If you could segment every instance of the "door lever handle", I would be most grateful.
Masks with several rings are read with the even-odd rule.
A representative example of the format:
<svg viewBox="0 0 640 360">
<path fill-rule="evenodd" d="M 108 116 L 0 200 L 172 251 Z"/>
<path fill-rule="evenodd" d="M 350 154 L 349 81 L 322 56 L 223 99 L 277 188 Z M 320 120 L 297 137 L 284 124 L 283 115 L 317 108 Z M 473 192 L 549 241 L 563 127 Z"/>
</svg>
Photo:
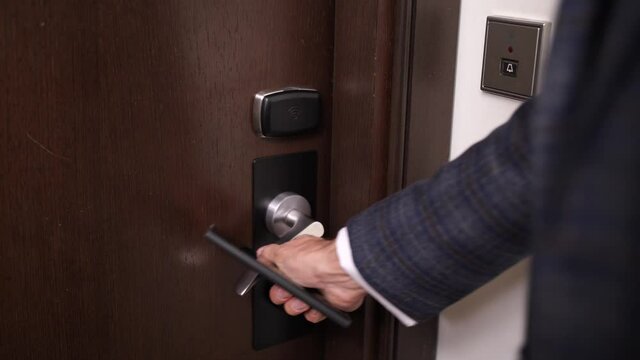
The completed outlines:
<svg viewBox="0 0 640 360">
<path fill-rule="evenodd" d="M 301 235 L 309 235 L 320 237 L 324 234 L 324 226 L 319 222 L 314 220 L 310 217 L 311 213 L 311 209 L 307 200 L 303 197 L 297 194 L 290 192 L 283 192 L 272 199 L 267 208 L 265 220 L 267 228 L 280 239 L 277 243 L 281 244 Z M 240 278 L 237 283 L 235 290 L 238 295 L 242 296 L 248 293 L 259 279 L 260 275 L 255 271 L 251 270 L 247 270 Z"/>
<path fill-rule="evenodd" d="M 345 327 L 349 327 L 351 323 L 351 319 L 349 315 L 341 311 L 334 308 L 319 297 L 315 296 L 303 288 L 295 284 L 285 277 L 259 262 L 251 255 L 233 245 L 216 231 L 215 226 L 212 226 L 205 235 L 206 239 L 218 246 L 244 264 L 261 273 L 269 280 L 276 283 L 295 296 L 323 314 L 340 326 Z M 279 326 L 274 326 L 273 330 L 277 330 Z"/>
</svg>

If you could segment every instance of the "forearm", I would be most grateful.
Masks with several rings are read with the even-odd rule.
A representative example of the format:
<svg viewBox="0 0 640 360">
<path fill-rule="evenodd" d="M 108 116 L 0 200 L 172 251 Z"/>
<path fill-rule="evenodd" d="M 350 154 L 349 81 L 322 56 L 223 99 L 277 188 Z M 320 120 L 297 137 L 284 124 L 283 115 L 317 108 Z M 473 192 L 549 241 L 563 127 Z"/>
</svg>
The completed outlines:
<svg viewBox="0 0 640 360">
<path fill-rule="evenodd" d="M 347 274 L 367 292 L 371 296 L 379 303 L 382 305 L 398 319 L 404 326 L 414 326 L 417 322 L 397 307 L 390 301 L 372 287 L 361 275 L 354 262 L 347 228 L 345 227 L 340 230 L 335 241 L 336 245 L 336 251 L 339 262 L 342 269 Z"/>
<path fill-rule="evenodd" d="M 374 205 L 349 221 L 348 226 L 351 248 L 356 268 L 374 289 L 413 319 L 423 320 L 435 314 L 500 273 L 525 255 L 529 247 L 531 200 L 529 196 L 531 188 L 528 130 L 528 106 L 519 110 L 510 121 L 445 167 L 431 179 L 423 181 Z"/>
</svg>

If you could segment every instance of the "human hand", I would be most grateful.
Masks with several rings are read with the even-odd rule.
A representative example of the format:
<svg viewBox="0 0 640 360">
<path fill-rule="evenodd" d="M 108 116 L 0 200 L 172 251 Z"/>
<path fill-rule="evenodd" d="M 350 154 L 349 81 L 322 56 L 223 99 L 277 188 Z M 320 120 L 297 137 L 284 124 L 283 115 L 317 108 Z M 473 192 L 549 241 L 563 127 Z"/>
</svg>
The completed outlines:
<svg viewBox="0 0 640 360">
<path fill-rule="evenodd" d="M 341 267 L 337 256 L 335 240 L 329 240 L 307 235 L 303 235 L 280 245 L 274 244 L 262 247 L 257 250 L 257 259 L 262 263 L 278 270 L 294 282 L 304 287 L 318 289 L 327 302 L 337 308 L 344 311 L 353 311 L 361 305 L 366 295 L 364 289 L 353 280 Z M 298 315 L 303 313 L 307 320 L 315 323 L 323 320 L 325 316 L 277 285 L 273 285 L 269 294 L 272 302 L 279 305 L 284 303 L 284 311 L 290 315 Z"/>
</svg>

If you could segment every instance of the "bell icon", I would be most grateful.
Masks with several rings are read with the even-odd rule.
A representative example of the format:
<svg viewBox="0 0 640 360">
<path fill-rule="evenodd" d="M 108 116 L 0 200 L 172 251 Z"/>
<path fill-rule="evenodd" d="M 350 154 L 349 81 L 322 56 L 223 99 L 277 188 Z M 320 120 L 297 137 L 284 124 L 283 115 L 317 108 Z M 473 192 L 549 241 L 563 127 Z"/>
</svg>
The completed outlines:
<svg viewBox="0 0 640 360">
<path fill-rule="evenodd" d="M 514 72 L 513 65 L 514 64 L 511 63 L 507 64 L 506 71 L 510 73 L 513 73 Z"/>
</svg>

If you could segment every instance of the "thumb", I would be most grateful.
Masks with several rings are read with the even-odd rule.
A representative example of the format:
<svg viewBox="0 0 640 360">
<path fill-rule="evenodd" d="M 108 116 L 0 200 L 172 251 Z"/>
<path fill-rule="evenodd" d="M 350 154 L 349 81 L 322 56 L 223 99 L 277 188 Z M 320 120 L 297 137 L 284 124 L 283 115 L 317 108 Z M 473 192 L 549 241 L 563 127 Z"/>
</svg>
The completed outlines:
<svg viewBox="0 0 640 360">
<path fill-rule="evenodd" d="M 279 245 L 275 244 L 271 244 L 259 248 L 256 252 L 257 258 L 260 262 L 266 265 L 273 266 L 275 265 L 279 248 Z"/>
</svg>

